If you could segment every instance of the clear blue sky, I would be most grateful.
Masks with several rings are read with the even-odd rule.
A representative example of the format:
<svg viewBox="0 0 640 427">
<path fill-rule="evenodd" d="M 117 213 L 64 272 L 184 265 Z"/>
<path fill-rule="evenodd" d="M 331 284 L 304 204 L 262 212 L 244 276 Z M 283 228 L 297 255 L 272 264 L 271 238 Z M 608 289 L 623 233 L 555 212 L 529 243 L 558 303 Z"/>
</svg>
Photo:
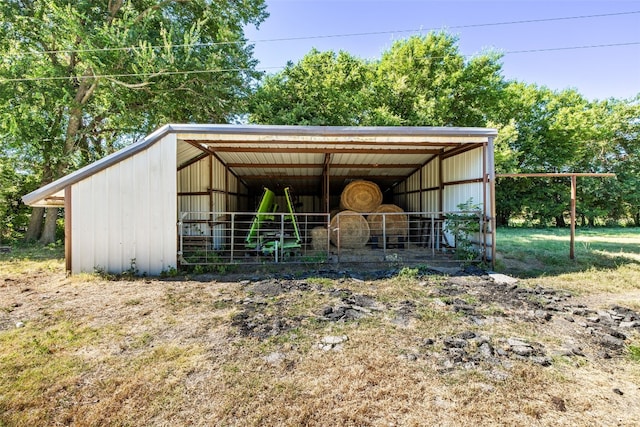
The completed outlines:
<svg viewBox="0 0 640 427">
<path fill-rule="evenodd" d="M 396 40 L 431 30 L 446 30 L 458 36 L 461 53 L 468 55 L 478 54 L 487 48 L 506 53 L 503 58 L 503 73 L 506 78 L 543 85 L 556 90 L 575 88 L 589 99 L 630 98 L 640 94 L 640 13 L 615 16 L 486 26 L 471 28 L 454 28 L 469 25 L 640 11 L 640 0 L 575 1 L 567 0 L 545 1 L 515 0 L 504 1 L 420 0 L 398 0 L 266 0 L 270 17 L 257 29 L 247 28 L 246 37 L 255 43 L 255 55 L 260 61 L 260 68 L 272 73 L 277 71 L 290 60 L 296 62 L 314 47 L 320 50 L 346 51 L 361 58 L 376 59 Z M 516 51 L 627 43 L 637 44 L 624 46 L 523 53 L 507 53 Z M 384 34 L 341 36 L 350 34 L 384 32 Z M 278 41 L 263 41 L 290 38 L 308 38 L 300 40 Z"/>
</svg>

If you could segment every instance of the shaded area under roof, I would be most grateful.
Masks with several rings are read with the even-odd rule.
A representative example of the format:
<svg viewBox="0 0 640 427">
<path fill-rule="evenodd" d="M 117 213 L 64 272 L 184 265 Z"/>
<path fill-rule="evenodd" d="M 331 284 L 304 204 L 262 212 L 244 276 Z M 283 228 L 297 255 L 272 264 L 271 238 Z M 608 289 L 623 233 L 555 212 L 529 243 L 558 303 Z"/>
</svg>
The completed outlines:
<svg viewBox="0 0 640 427">
<path fill-rule="evenodd" d="M 330 186 L 337 188 L 354 179 L 371 179 L 386 189 L 405 178 L 438 155 L 448 156 L 484 143 L 497 135 L 497 130 L 488 128 L 435 127 L 361 127 L 195 124 L 170 124 L 159 129 L 138 142 L 23 196 L 24 203 L 33 206 L 61 206 L 63 202 L 63 189 L 144 150 L 170 134 L 175 134 L 178 141 L 177 158 L 178 170 L 209 155 L 214 155 L 253 191 L 265 186 L 276 188 L 284 183 L 295 186 L 299 193 L 311 193 L 320 186 L 324 171 L 329 171 Z"/>
</svg>

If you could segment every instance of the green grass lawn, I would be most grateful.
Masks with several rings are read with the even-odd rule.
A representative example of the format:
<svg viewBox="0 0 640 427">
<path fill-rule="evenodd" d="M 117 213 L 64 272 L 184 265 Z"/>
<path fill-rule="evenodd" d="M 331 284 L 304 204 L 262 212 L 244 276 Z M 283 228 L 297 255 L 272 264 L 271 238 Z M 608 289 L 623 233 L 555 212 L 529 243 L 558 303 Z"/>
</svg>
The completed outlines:
<svg viewBox="0 0 640 427">
<path fill-rule="evenodd" d="M 609 292 L 613 288 L 628 289 L 640 282 L 640 228 L 580 228 L 576 230 L 575 260 L 569 260 L 570 230 L 551 228 L 542 229 L 522 228 L 498 228 L 497 233 L 497 243 L 498 259 L 496 265 L 497 270 L 522 278 L 545 279 L 551 285 L 561 282 L 564 287 Z"/>
</svg>

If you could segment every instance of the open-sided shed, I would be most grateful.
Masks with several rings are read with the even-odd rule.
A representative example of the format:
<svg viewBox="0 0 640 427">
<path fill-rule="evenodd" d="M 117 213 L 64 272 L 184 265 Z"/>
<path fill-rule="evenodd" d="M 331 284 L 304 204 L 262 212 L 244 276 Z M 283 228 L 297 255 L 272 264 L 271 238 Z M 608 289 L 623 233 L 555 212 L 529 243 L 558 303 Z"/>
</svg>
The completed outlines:
<svg viewBox="0 0 640 427">
<path fill-rule="evenodd" d="M 239 212 L 252 213 L 265 186 L 278 193 L 287 186 L 295 189 L 301 212 L 320 215 L 314 221 L 327 223 L 329 211 L 338 205 L 341 191 L 347 183 L 360 178 L 375 182 L 383 192 L 385 202 L 399 205 L 409 214 L 425 218 L 444 218 L 445 213 L 456 211 L 458 205 L 470 200 L 481 207 L 481 231 L 476 240 L 487 260 L 495 254 L 493 138 L 498 134 L 495 129 L 447 127 L 346 127 L 174 124 L 163 127 L 138 142 L 24 196 L 23 201 L 30 206 L 65 207 L 65 245 L 67 269 L 72 272 L 91 272 L 98 268 L 113 272 L 128 271 L 134 259 L 137 270 L 149 274 L 156 274 L 180 264 L 183 236 L 191 234 L 185 228 L 186 213 L 206 213 L 208 220 L 193 221 L 192 228 L 202 235 L 212 236 L 209 246 L 234 245 L 236 230 L 228 215 Z M 222 233 L 221 240 L 216 240 L 216 233 Z M 221 232 L 215 224 L 224 224 Z"/>
</svg>

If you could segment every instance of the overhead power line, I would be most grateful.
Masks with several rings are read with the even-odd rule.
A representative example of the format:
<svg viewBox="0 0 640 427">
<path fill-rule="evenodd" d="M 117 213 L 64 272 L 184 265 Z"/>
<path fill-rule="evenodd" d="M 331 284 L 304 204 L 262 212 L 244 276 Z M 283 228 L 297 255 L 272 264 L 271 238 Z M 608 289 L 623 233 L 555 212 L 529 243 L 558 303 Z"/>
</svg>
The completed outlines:
<svg viewBox="0 0 640 427">
<path fill-rule="evenodd" d="M 111 74 L 87 76 L 62 76 L 40 77 L 28 77 L 4 79 L 0 78 L 0 83 L 38 81 L 45 81 L 66 80 L 75 79 L 79 80 L 105 78 L 106 79 L 112 79 L 143 76 L 148 77 L 155 77 L 173 75 L 205 74 L 212 73 L 235 72 L 264 71 L 279 69 L 284 69 L 284 66 L 276 66 L 272 67 L 240 68 L 228 68 L 197 70 L 169 71 L 165 71 L 138 73 Z M 628 42 L 607 44 L 564 47 L 558 47 L 508 51 L 502 52 L 503 55 L 562 51 L 616 47 L 623 47 L 640 45 L 640 40 L 633 42 Z M 444 59 L 447 57 L 437 57 L 433 56 L 424 59 Z M 476 55 L 463 55 L 465 57 L 472 57 Z"/>
<path fill-rule="evenodd" d="M 312 40 L 334 38 L 358 37 L 402 33 L 425 32 L 438 30 L 442 28 L 437 28 L 425 29 L 421 28 L 419 29 L 410 29 L 390 30 L 367 32 L 304 36 L 267 39 L 213 42 L 205 43 L 177 44 L 170 46 L 174 48 L 197 47 L 208 47 L 247 43 L 251 44 L 295 41 Z M 599 18 L 640 14 L 640 10 L 623 12 L 562 17 L 521 20 L 487 23 L 469 24 L 444 27 L 447 29 L 458 29 L 513 25 L 561 21 Z M 84 53 L 104 51 L 133 51 L 145 48 L 157 49 L 164 48 L 164 45 L 153 45 L 151 46 L 140 46 L 112 47 L 81 49 L 66 49 L 24 52 L 30 54 L 53 54 Z"/>
<path fill-rule="evenodd" d="M 631 46 L 636 45 L 640 45 L 640 42 L 628 42 L 624 43 L 616 43 L 608 44 L 590 45 L 567 47 L 544 48 L 536 49 L 516 50 L 501 52 L 504 54 L 512 54 L 529 53 L 546 52 L 557 51 L 572 50 L 576 50 L 597 48 L 618 47 Z"/>
</svg>

